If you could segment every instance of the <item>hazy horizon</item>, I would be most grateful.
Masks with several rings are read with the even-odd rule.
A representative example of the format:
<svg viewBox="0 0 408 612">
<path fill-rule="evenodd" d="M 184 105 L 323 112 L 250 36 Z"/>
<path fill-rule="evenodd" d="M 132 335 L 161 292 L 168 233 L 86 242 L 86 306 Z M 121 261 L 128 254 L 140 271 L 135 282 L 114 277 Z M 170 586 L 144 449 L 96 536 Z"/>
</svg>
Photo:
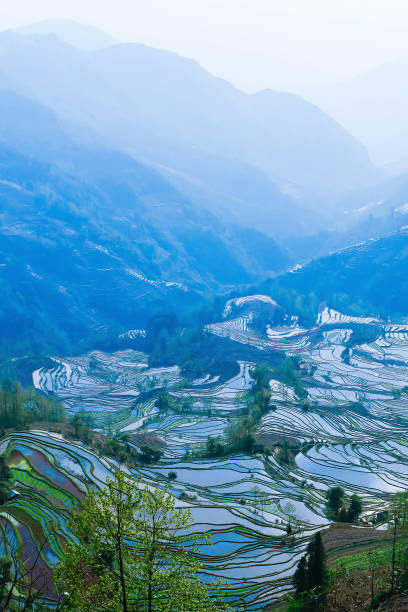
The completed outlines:
<svg viewBox="0 0 408 612">
<path fill-rule="evenodd" d="M 154 47 L 166 49 L 194 59 L 213 74 L 227 80 L 249 93 L 268 88 L 306 95 L 311 90 L 328 84 L 346 80 L 385 63 L 408 59 L 408 43 L 405 32 L 408 21 L 408 9 L 402 0 L 387 2 L 360 2 L 358 6 L 348 0 L 340 6 L 327 5 L 323 0 L 314 0 L 305 7 L 299 0 L 295 0 L 287 7 L 283 1 L 254 0 L 250 2 L 238 0 L 207 0 L 203 2 L 176 0 L 170 4 L 164 0 L 139 0 L 137 6 L 130 0 L 122 0 L 118 2 L 89 0 L 86 4 L 77 0 L 61 0 L 57 5 L 50 0 L 38 0 L 35 5 L 27 0 L 16 2 L 3 0 L 0 10 L 0 30 L 17 28 L 48 19 L 68 19 L 96 27 L 122 42 L 138 42 Z"/>
</svg>

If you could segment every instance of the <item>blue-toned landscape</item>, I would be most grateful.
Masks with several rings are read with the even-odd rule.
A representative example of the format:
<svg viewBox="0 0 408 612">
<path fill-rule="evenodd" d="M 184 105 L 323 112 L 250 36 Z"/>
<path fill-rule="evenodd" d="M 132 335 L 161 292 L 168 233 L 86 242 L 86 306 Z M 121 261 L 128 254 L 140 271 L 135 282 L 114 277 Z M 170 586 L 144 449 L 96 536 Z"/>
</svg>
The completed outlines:
<svg viewBox="0 0 408 612">
<path fill-rule="evenodd" d="M 372 61 L 355 50 L 356 74 L 327 40 L 333 58 L 333 80 L 326 73 L 322 47 L 315 58 L 319 22 L 329 25 L 350 17 L 362 33 L 377 31 L 365 16 L 351 17 L 345 8 L 329 14 L 320 2 L 313 3 L 310 16 L 297 7 L 293 15 L 257 0 L 239 7 L 227 30 L 236 59 L 229 79 L 228 52 L 220 50 L 218 60 L 208 38 L 174 16 L 198 17 L 201 3 L 215 41 L 228 1 L 222 0 L 217 12 L 205 1 L 189 8 L 178 0 L 173 7 L 128 5 L 120 19 L 108 1 L 94 21 L 84 6 L 84 19 L 72 19 L 71 9 L 51 12 L 45 0 L 38 9 L 39 20 L 0 11 L 0 610 L 130 611 L 322 611 L 406 610 L 408 592 L 408 168 L 402 110 L 406 87 L 395 88 L 404 63 L 384 63 L 372 48 Z M 238 62 L 240 19 L 254 19 L 266 52 L 250 68 Z M 286 16 L 293 25 L 299 67 L 279 65 L 273 49 L 287 50 L 288 41 L 281 39 Z M 298 20 L 311 19 L 316 38 L 305 45 L 304 75 L 300 60 L 303 38 L 297 33 Z M 262 14 L 267 25 L 279 29 L 276 40 L 263 39 Z M 364 101 L 388 85 L 383 97 L 364 110 Z M 321 62 L 321 76 L 311 74 L 316 58 Z M 404 44 L 395 22 L 395 46 Z M 250 27 L 246 43 L 258 48 Z M 179 46 L 170 43 L 169 34 L 179 33 Z M 198 50 L 193 53 L 191 33 L 196 31 Z M 398 9 L 402 21 L 408 16 L 402 5 Z M 140 24 L 154 18 L 155 29 Z"/>
</svg>

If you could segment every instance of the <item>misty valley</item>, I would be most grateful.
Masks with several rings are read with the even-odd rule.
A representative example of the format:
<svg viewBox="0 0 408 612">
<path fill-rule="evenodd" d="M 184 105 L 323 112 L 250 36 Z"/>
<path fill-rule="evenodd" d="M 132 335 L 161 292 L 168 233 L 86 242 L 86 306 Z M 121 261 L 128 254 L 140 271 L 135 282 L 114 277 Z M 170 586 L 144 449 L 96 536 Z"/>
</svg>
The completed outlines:
<svg viewBox="0 0 408 612">
<path fill-rule="evenodd" d="M 386 141 L 395 157 L 388 167 L 372 163 L 391 151 L 376 140 L 371 151 L 330 115 L 299 95 L 267 89 L 249 95 L 182 55 L 136 43 L 121 43 L 96 28 L 58 19 L 0 33 L 0 610 L 73 610 L 78 612 L 323 611 L 405 610 L 408 598 L 408 167 L 396 133 Z M 344 83 L 338 101 L 326 90 L 326 106 L 348 126 L 356 125 L 361 106 L 339 108 L 351 96 L 350 83 Z M 355 132 L 362 136 L 372 129 L 363 124 Z"/>
</svg>

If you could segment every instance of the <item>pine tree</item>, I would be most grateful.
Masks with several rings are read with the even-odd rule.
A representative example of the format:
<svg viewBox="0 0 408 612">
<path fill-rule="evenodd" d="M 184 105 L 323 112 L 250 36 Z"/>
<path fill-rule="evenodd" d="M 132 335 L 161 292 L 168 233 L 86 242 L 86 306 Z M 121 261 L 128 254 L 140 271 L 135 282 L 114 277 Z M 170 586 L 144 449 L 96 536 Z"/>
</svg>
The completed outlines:
<svg viewBox="0 0 408 612">
<path fill-rule="evenodd" d="M 317 532 L 309 544 L 307 549 L 308 557 L 307 569 L 308 587 L 310 589 L 320 590 L 324 585 L 326 577 L 326 557 L 322 539 L 320 532 Z"/>
<path fill-rule="evenodd" d="M 320 532 L 317 532 L 313 538 L 309 543 L 305 555 L 301 557 L 294 575 L 294 585 L 297 594 L 310 590 L 317 592 L 321 591 L 325 584 L 326 578 L 326 557 L 322 539 Z"/>
<path fill-rule="evenodd" d="M 297 564 L 297 568 L 294 574 L 293 580 L 297 595 L 307 590 L 308 586 L 307 565 L 307 559 L 306 555 L 303 555 Z"/>
</svg>

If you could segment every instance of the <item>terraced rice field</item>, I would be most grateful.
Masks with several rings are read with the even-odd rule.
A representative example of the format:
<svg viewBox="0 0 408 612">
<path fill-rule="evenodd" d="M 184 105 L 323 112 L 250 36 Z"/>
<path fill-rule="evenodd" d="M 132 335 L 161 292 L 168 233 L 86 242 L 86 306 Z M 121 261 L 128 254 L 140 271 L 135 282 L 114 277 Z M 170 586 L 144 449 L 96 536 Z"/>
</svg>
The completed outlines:
<svg viewBox="0 0 408 612">
<path fill-rule="evenodd" d="M 265 348 L 274 348 L 299 357 L 306 366 L 302 380 L 310 399 L 306 410 L 292 388 L 272 379 L 272 409 L 264 416 L 258 432 L 269 451 L 252 456 L 237 455 L 216 460 L 190 459 L 187 454 L 202 447 L 209 436 L 222 436 L 231 418 L 242 414 L 243 394 L 251 387 L 250 363 L 239 361 L 239 374 L 224 382 L 208 375 L 197 381 L 184 381 L 178 367 L 149 370 L 146 356 L 130 350 L 109 355 L 98 352 L 75 358 L 55 358 L 55 368 L 35 371 L 32 377 L 37 388 L 58 395 L 70 412 L 92 412 L 98 427 L 131 432 L 143 431 L 157 434 L 166 444 L 164 457 L 158 464 L 132 470 L 131 475 L 153 486 L 170 486 L 180 505 L 191 505 L 197 531 L 209 531 L 213 537 L 213 547 L 202 547 L 203 577 L 226 576 L 237 609 L 259 609 L 289 588 L 294 567 L 312 532 L 328 523 L 324 513 L 325 490 L 339 482 L 349 494 L 358 493 L 364 500 L 364 516 L 367 521 L 387 505 L 391 493 L 408 488 L 408 395 L 404 389 L 408 382 L 408 328 L 368 318 L 362 319 L 327 310 L 320 314 L 314 329 L 301 329 L 296 322 L 277 329 L 269 325 L 262 334 L 251 329 L 251 308 L 259 302 L 271 304 L 266 298 L 250 296 L 240 303 L 227 304 L 222 322 L 207 327 L 208 332 L 257 348 L 262 362 Z M 2 444 L 9 449 L 18 495 L 7 504 L 7 513 L 14 518 L 13 528 L 18 538 L 20 526 L 28 526 L 34 540 L 41 532 L 50 537 L 45 561 L 52 563 L 61 553 L 62 540 L 70 537 L 65 524 L 70 512 L 90 486 L 101 485 L 116 464 L 89 452 L 85 447 L 39 432 L 13 434 Z M 176 398 L 191 397 L 192 409 L 188 414 L 157 414 L 151 391 L 165 388 Z M 283 436 L 298 440 L 302 447 L 291 465 L 277 463 L 276 442 Z M 354 333 L 368 326 L 376 330 L 372 342 L 350 343 Z M 296 525 L 294 542 L 284 535 L 288 519 Z M 177 479 L 169 482 L 168 471 L 176 471 Z M 343 354 L 347 343 L 351 346 L 348 358 Z"/>
</svg>

